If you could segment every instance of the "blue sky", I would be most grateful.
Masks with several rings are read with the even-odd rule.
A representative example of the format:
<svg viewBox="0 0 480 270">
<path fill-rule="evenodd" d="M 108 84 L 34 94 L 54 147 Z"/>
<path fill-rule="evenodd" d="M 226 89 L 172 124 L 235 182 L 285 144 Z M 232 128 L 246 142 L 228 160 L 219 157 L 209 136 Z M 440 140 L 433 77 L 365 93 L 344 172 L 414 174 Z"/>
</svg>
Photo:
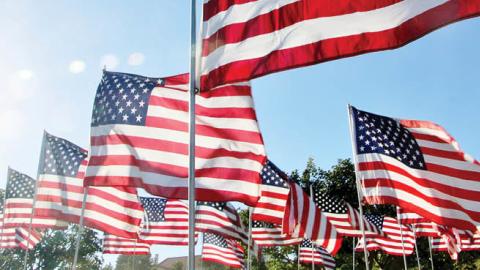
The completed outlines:
<svg viewBox="0 0 480 270">
<path fill-rule="evenodd" d="M 159 77 L 187 72 L 189 63 L 189 1 L 158 0 L 154 1 L 43 1 L 5 0 L 0 2 L 0 121 L 0 164 L 5 176 L 8 165 L 35 177 L 43 128 L 55 135 L 67 138 L 84 147 L 88 147 L 89 126 L 94 94 L 100 79 L 103 65 L 112 70 Z M 398 50 L 369 54 L 271 75 L 253 81 L 255 103 L 269 158 L 285 171 L 303 167 L 308 157 L 313 157 L 321 167 L 328 168 L 338 159 L 351 156 L 346 105 L 350 103 L 364 110 L 395 117 L 430 120 L 441 124 L 455 137 L 465 151 L 478 159 L 480 152 L 480 19 L 472 19 L 448 26 Z M 161 258 L 186 255 L 186 248 L 157 247 L 152 251 Z M 5 185 L 5 177 L 0 177 L 0 187 Z M 113 261 L 114 257 L 108 256 L 106 261 Z"/>
</svg>

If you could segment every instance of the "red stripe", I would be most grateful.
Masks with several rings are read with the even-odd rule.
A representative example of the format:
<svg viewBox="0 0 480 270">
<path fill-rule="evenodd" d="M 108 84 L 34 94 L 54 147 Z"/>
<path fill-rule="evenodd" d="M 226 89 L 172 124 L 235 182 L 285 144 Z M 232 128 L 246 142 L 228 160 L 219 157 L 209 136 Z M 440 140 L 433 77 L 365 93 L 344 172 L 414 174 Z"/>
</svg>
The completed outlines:
<svg viewBox="0 0 480 270">
<path fill-rule="evenodd" d="M 432 148 L 424 147 L 420 147 L 421 150 L 424 155 L 428 155 L 433 156 L 444 158 L 461 161 L 465 161 L 465 159 L 463 153 L 448 151 L 441 150 Z"/>
<path fill-rule="evenodd" d="M 397 48 L 405 45 L 441 27 L 457 21 L 480 15 L 480 3 L 468 0 L 452 0 L 447 3 L 427 11 L 395 28 L 378 32 L 364 33 L 357 35 L 329 39 L 314 43 L 282 50 L 277 50 L 264 57 L 233 62 L 222 66 L 201 77 L 201 90 L 207 90 L 221 84 L 245 81 L 268 74 L 294 68 L 361 54 L 371 52 Z"/>
<path fill-rule="evenodd" d="M 234 5 L 239 5 L 251 2 L 259 1 L 257 0 L 211 0 L 203 5 L 203 13 L 204 21 L 209 19 L 219 13 L 225 11 L 229 8 Z"/>
</svg>

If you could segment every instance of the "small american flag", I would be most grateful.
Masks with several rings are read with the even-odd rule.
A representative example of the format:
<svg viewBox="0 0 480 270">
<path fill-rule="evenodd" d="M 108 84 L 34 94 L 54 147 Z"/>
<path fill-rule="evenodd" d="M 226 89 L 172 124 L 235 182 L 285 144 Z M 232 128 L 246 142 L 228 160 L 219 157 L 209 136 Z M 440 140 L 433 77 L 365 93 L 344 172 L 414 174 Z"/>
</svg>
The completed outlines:
<svg viewBox="0 0 480 270">
<path fill-rule="evenodd" d="M 141 197 L 140 199 L 146 214 L 144 220 L 144 224 L 139 237 L 143 242 L 151 244 L 170 245 L 188 245 L 188 205 L 179 200 L 173 199 L 167 199 L 148 197 Z"/>
<path fill-rule="evenodd" d="M 240 244 L 236 240 L 230 239 L 226 239 L 222 236 L 210 233 L 204 233 L 203 237 L 202 260 L 215 262 L 224 265 L 234 268 L 244 268 L 244 251 Z"/>
<path fill-rule="evenodd" d="M 103 254 L 112 254 L 135 255 L 146 255 L 150 254 L 150 244 L 139 242 L 139 239 L 132 239 L 124 238 L 112 235 L 106 234 L 103 241 Z"/>
<path fill-rule="evenodd" d="M 189 93 L 181 85 L 188 83 L 188 76 L 178 76 L 177 80 L 170 78 L 159 79 L 121 73 L 105 72 L 96 94 L 91 125 L 91 159 L 85 178 L 88 185 L 103 186 L 131 186 L 145 188 L 149 193 L 166 198 L 187 199 L 188 155 L 189 136 L 188 131 L 188 105 Z M 260 172 L 266 159 L 263 141 L 257 122 L 250 85 L 243 83 L 220 87 L 208 93 L 198 94 L 196 102 L 196 199 L 202 201 L 239 201 L 253 206 L 259 199 Z"/>
<path fill-rule="evenodd" d="M 416 213 L 438 224 L 467 230 L 476 231 L 480 223 L 480 216 L 475 209 L 480 209 L 480 198 L 477 191 L 480 187 L 480 163 L 462 151 L 456 141 L 440 126 L 431 122 L 414 120 L 399 120 L 358 110 L 351 106 L 350 113 L 353 125 L 358 172 L 363 195 L 366 202 L 370 204 L 394 204 L 409 212 Z"/>
<path fill-rule="evenodd" d="M 283 246 L 294 245 L 298 244 L 303 240 L 300 238 L 292 238 L 288 235 L 282 232 L 282 227 L 276 224 L 259 221 L 253 221 L 252 228 L 252 238 L 256 244 L 260 247 Z"/>
<path fill-rule="evenodd" d="M 299 262 L 307 264 L 316 264 L 324 266 L 325 270 L 335 269 L 336 264 L 334 258 L 324 249 L 320 247 L 313 245 L 311 241 L 305 238 L 300 244 L 299 255 Z"/>
<path fill-rule="evenodd" d="M 288 199 L 288 195 L 290 190 L 288 177 L 270 161 L 268 160 L 260 173 L 262 181 L 261 190 L 261 197 L 253 209 L 252 216 L 253 220 L 263 221 L 272 223 L 281 224 L 285 213 L 286 204 Z"/>
<path fill-rule="evenodd" d="M 84 177 L 88 162 L 87 151 L 67 140 L 45 133 L 43 155 L 45 160 L 40 160 L 40 170 L 37 195 L 37 199 L 35 203 L 35 218 L 42 218 L 75 223 L 79 223 L 84 195 Z M 123 237 L 136 238 L 143 215 L 143 209 L 138 199 L 136 189 L 129 187 L 88 187 L 84 216 L 84 225 L 96 229 Z M 49 227 L 48 224 L 38 224 L 34 227 Z"/>
</svg>

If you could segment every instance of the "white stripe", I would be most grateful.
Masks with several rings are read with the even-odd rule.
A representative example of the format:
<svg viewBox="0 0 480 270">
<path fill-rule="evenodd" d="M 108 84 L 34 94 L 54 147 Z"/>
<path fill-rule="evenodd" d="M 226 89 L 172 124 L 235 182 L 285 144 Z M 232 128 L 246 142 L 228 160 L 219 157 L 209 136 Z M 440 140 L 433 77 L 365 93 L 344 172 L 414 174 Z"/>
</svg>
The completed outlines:
<svg viewBox="0 0 480 270">
<path fill-rule="evenodd" d="M 480 173 L 480 167 L 479 165 L 468 162 L 455 160 L 446 158 L 438 157 L 428 155 L 424 155 L 425 161 L 428 163 L 435 164 L 455 169 L 473 172 Z M 480 176 L 479 179 L 473 182 L 478 182 L 478 180 L 480 180 Z M 460 175 L 459 178 L 461 179 Z M 427 167 L 428 169 L 428 164 Z"/>
<path fill-rule="evenodd" d="M 424 128 L 406 128 L 410 131 L 414 133 L 418 133 L 421 134 L 434 136 L 446 141 L 447 142 L 451 140 L 451 138 L 449 135 L 442 131 L 436 129 Z"/>
<path fill-rule="evenodd" d="M 444 151 L 454 152 L 458 152 L 460 149 L 451 144 L 441 143 L 429 141 L 428 140 L 416 139 L 417 143 L 422 147 L 426 147 Z"/>
<path fill-rule="evenodd" d="M 232 62 L 263 57 L 273 51 L 287 49 L 318 42 L 323 40 L 341 37 L 356 35 L 364 33 L 377 32 L 395 28 L 409 20 L 431 9 L 448 2 L 448 0 L 405 0 L 398 3 L 386 7 L 364 12 L 358 12 L 344 15 L 318 18 L 317 19 L 305 20 L 277 31 L 249 38 L 241 42 L 233 44 L 227 44 L 218 48 L 203 59 L 202 63 L 201 74 L 205 75 L 216 68 Z M 207 36 L 214 32 L 210 30 L 206 30 Z"/>
</svg>

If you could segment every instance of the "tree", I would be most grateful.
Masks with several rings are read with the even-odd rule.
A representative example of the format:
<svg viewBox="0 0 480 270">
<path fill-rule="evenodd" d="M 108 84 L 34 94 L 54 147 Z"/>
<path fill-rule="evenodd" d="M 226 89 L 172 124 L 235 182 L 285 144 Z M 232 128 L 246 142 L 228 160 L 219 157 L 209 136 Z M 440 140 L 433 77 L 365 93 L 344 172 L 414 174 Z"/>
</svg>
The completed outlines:
<svg viewBox="0 0 480 270">
<path fill-rule="evenodd" d="M 133 266 L 135 270 L 136 269 L 149 270 L 154 269 L 155 263 L 155 259 L 151 259 L 151 255 L 120 255 L 117 259 L 115 270 L 130 270 Z"/>
</svg>

